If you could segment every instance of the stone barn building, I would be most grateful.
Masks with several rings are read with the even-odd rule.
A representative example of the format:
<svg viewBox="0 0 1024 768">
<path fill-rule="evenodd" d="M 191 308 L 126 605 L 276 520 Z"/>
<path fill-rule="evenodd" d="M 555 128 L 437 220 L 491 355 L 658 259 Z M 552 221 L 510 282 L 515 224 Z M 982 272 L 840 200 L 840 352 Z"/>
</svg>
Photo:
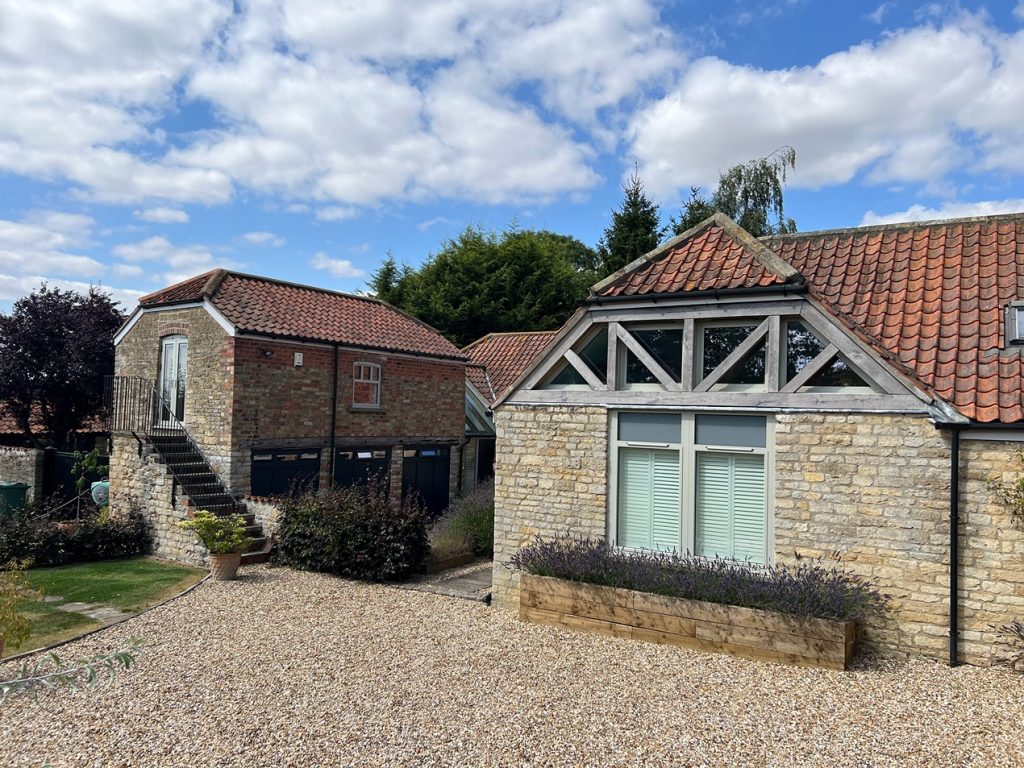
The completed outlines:
<svg viewBox="0 0 1024 768">
<path fill-rule="evenodd" d="M 497 438 L 494 600 L 502 609 L 518 605 L 518 577 L 505 566 L 510 555 L 537 536 L 581 535 L 640 550 L 673 550 L 769 565 L 840 554 L 843 566 L 862 574 L 892 597 L 888 613 L 865 629 L 868 644 L 901 652 L 988 665 L 1008 651 L 1000 626 L 1024 615 L 1024 529 L 990 486 L 1021 475 L 1017 453 L 1024 443 L 1024 215 L 846 229 L 757 239 L 718 214 L 595 285 L 588 299 L 495 407 Z"/>
</svg>

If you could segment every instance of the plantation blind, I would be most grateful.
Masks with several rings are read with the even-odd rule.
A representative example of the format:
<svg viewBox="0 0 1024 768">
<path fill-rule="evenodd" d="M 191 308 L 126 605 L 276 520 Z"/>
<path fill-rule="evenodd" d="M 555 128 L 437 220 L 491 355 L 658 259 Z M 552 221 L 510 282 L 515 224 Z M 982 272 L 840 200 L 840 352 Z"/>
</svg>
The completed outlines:
<svg viewBox="0 0 1024 768">
<path fill-rule="evenodd" d="M 765 563 L 766 507 L 764 457 L 760 455 L 700 452 L 697 457 L 696 484 L 696 521 L 695 551 L 697 555 L 708 557 L 725 557 L 761 563 Z"/>
<path fill-rule="evenodd" d="M 680 480 L 679 451 L 673 450 L 624 447 L 619 450 L 617 545 L 634 548 L 670 550 L 680 548 Z"/>
</svg>

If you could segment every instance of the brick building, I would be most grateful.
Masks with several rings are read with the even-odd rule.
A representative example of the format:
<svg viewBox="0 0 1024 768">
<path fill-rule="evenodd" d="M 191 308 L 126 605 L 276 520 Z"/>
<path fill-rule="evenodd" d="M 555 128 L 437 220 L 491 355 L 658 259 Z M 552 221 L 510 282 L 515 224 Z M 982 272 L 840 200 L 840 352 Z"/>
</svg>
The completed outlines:
<svg viewBox="0 0 1024 768">
<path fill-rule="evenodd" d="M 258 500 L 291 492 L 297 488 L 365 482 L 371 474 L 388 478 L 393 502 L 416 490 L 433 509 L 442 510 L 459 485 L 465 430 L 465 355 L 435 330 L 381 301 L 217 269 L 144 297 L 116 336 L 116 364 L 111 396 L 112 444 L 111 471 L 112 493 L 132 494 L 143 503 L 152 520 L 159 553 L 188 560 L 201 559 L 189 535 L 182 535 L 173 524 L 184 515 L 184 504 L 226 512 L 248 499 L 254 534 L 261 538 L 273 524 L 272 507 Z"/>
<path fill-rule="evenodd" d="M 845 567 L 862 574 L 892 597 L 888 613 L 865 628 L 867 643 L 899 652 L 986 664 L 1005 658 L 1010 640 L 998 628 L 1024 615 L 1024 529 L 990 487 L 992 481 L 1012 482 L 1024 471 L 1015 457 L 1024 442 L 1024 216 L 1018 215 L 795 234 L 760 241 L 718 214 L 597 284 L 586 302 L 494 407 L 497 435 L 494 600 L 501 607 L 517 605 L 519 580 L 503 563 L 533 536 L 583 535 L 638 549 L 669 550 L 769 564 L 840 553 Z"/>
</svg>

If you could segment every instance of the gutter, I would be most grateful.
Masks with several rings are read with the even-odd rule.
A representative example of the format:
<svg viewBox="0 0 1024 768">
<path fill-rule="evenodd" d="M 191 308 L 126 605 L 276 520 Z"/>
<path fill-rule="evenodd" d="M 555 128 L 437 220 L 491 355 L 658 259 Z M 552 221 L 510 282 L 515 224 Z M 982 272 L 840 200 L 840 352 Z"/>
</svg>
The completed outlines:
<svg viewBox="0 0 1024 768">
<path fill-rule="evenodd" d="M 756 295 L 762 296 L 774 293 L 780 293 L 784 295 L 793 295 L 804 294 L 808 292 L 808 284 L 801 282 L 792 282 L 777 286 L 762 286 L 686 291 L 678 291 L 665 293 L 632 295 L 598 296 L 594 295 L 587 298 L 581 303 L 600 306 L 607 303 L 647 301 L 655 304 L 660 301 L 684 298 L 712 298 L 717 299 L 722 297 Z"/>
</svg>

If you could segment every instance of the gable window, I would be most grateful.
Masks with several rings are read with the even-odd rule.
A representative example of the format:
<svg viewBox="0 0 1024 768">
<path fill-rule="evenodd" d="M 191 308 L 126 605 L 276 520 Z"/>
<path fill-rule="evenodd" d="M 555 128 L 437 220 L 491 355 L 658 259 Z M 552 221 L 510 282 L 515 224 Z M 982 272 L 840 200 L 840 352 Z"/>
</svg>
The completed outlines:
<svg viewBox="0 0 1024 768">
<path fill-rule="evenodd" d="M 612 416 L 614 494 L 610 495 L 609 538 L 618 546 L 647 550 L 688 552 L 702 557 L 731 559 L 760 564 L 772 562 L 771 522 L 769 513 L 771 434 L 767 417 L 729 414 L 677 414 L 622 411 Z"/>
<path fill-rule="evenodd" d="M 356 361 L 354 365 L 353 376 L 353 408 L 379 408 L 381 400 L 381 365 L 374 363 Z"/>
<path fill-rule="evenodd" d="M 607 376 L 607 352 L 608 340 L 607 329 L 601 328 L 573 352 L 579 358 L 579 364 L 585 366 L 586 370 L 596 382 L 605 383 Z M 571 388 L 590 389 L 590 384 L 580 370 L 566 359 L 552 377 L 546 382 L 545 386 L 551 388 Z"/>
<path fill-rule="evenodd" d="M 786 381 L 791 382 L 797 379 L 801 380 L 800 390 L 825 392 L 852 389 L 860 389 L 871 390 L 870 386 L 832 346 L 832 356 L 823 355 L 830 347 L 800 321 L 790 320 L 786 324 Z M 809 366 L 814 366 L 820 355 L 823 359 L 820 366 L 801 375 Z"/>
<path fill-rule="evenodd" d="M 746 343 L 758 328 L 758 324 L 742 324 L 705 326 L 700 334 L 702 379 L 706 379 L 722 365 L 727 364 L 730 358 Z M 747 353 L 737 360 L 718 379 L 713 388 L 758 389 L 765 385 L 766 338 L 761 338 Z"/>
<path fill-rule="evenodd" d="M 676 382 L 681 381 L 683 345 L 683 336 L 681 328 L 632 328 L 627 329 L 631 335 L 664 370 Z M 628 389 L 631 385 L 653 385 L 658 388 L 658 378 L 634 353 L 623 345 L 625 356 L 625 383 Z"/>
<path fill-rule="evenodd" d="M 1007 306 L 1006 310 L 1005 329 L 1006 346 L 1014 345 L 1019 346 L 1024 346 L 1024 302 L 1016 302 Z"/>
</svg>

